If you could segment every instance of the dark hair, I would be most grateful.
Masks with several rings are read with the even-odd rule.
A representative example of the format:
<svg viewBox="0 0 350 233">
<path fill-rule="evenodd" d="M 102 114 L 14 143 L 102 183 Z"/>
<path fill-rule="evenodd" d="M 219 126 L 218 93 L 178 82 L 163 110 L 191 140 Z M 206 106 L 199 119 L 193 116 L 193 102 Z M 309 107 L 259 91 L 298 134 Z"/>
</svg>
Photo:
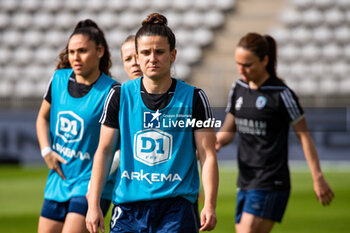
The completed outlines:
<svg viewBox="0 0 350 233">
<path fill-rule="evenodd" d="M 66 46 L 59 55 L 59 61 L 55 69 L 71 68 L 68 58 L 68 44 L 70 39 L 75 35 L 79 35 L 79 34 L 87 36 L 96 43 L 96 46 L 100 46 L 104 47 L 104 54 L 100 60 L 99 69 L 104 73 L 111 76 L 110 69 L 112 65 L 109 48 L 103 32 L 94 21 L 90 19 L 85 19 L 87 20 L 82 20 L 78 22 L 74 29 L 72 34 L 70 36 Z"/>
<path fill-rule="evenodd" d="M 127 37 L 122 44 L 121 47 L 126 43 L 131 41 L 135 41 L 135 35 L 131 35 L 127 36 Z"/>
<path fill-rule="evenodd" d="M 129 42 L 134 42 L 135 40 L 135 35 L 131 35 L 127 36 L 127 37 L 121 45 L 121 49 L 124 45 L 125 44 Z M 120 51 L 121 53 L 122 56 L 122 50 Z"/>
<path fill-rule="evenodd" d="M 276 69 L 277 59 L 277 46 L 276 42 L 273 37 L 269 35 L 265 35 L 263 36 L 257 33 L 249 33 L 240 39 L 240 40 L 237 46 L 248 50 L 254 53 L 261 60 L 263 60 L 265 56 L 268 56 L 268 63 L 266 67 L 267 72 L 273 77 L 277 77 Z"/>
<path fill-rule="evenodd" d="M 158 13 L 153 13 L 148 16 L 142 23 L 142 27 L 137 31 L 135 40 L 135 44 L 136 52 L 138 52 L 137 42 L 139 37 L 144 36 L 160 36 L 167 37 L 170 48 L 170 51 L 174 50 L 175 48 L 176 41 L 175 36 L 171 29 L 167 26 L 167 18 L 164 16 Z"/>
</svg>

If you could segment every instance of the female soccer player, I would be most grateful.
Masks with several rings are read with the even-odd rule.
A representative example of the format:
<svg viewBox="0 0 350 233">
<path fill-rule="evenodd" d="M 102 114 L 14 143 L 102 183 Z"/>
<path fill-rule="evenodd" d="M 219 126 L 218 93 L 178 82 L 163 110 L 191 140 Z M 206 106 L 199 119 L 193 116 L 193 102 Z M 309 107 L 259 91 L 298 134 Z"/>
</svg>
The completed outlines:
<svg viewBox="0 0 350 233">
<path fill-rule="evenodd" d="M 135 42 L 135 36 L 133 35 L 129 35 L 122 44 L 121 49 L 121 56 L 124 68 L 127 74 L 129 79 L 136 79 L 142 76 L 142 72 L 138 63 L 136 55 Z M 120 150 L 117 150 L 114 155 L 113 161 L 111 167 L 110 174 L 111 174 L 116 171 L 116 170 L 119 166 L 120 154 Z"/>
<path fill-rule="evenodd" d="M 42 154 L 50 170 L 45 190 L 43 207 L 39 221 L 38 232 L 43 233 L 48 232 L 52 233 L 57 232 L 88 232 L 85 223 L 85 216 L 88 209 L 86 195 L 91 174 L 93 157 L 98 145 L 100 128 L 99 120 L 102 114 L 103 105 L 110 89 L 116 82 L 108 76 L 111 65 L 109 48 L 102 31 L 92 20 L 87 19 L 79 22 L 71 35 L 65 48 L 59 56 L 59 62 L 41 106 L 36 123 L 38 139 Z M 101 203 L 102 212 L 106 213 L 110 204 L 113 182 L 107 185 L 111 190 L 105 190 L 102 196 Z"/>
<path fill-rule="evenodd" d="M 281 222 L 286 207 L 290 192 L 290 181 L 288 165 L 288 133 L 290 124 L 301 142 L 306 159 L 309 165 L 314 183 L 314 190 L 319 201 L 324 205 L 328 205 L 334 196 L 333 192 L 323 176 L 315 146 L 309 133 L 303 111 L 294 92 L 288 88 L 282 80 L 277 77 L 276 70 L 276 44 L 274 39 L 268 35 L 264 36 L 254 33 L 249 33 L 241 38 L 235 51 L 235 58 L 238 70 L 243 80 L 238 80 L 231 90 L 224 124 L 217 134 L 216 150 L 218 150 L 232 141 L 237 130 L 240 136 L 238 154 L 238 161 L 239 169 L 236 217 L 236 232 L 257 232 L 261 233 L 270 232 L 275 222 Z"/>
<path fill-rule="evenodd" d="M 167 24 L 167 19 L 162 15 L 155 13 L 148 16 L 137 33 L 135 42 L 138 59 L 143 74 L 142 78 L 126 82 L 121 87 L 113 88 L 113 96 L 107 101 L 103 117 L 99 145 L 95 155 L 91 183 L 91 192 L 89 198 L 89 208 L 86 220 L 87 227 L 91 233 L 97 233 L 99 228 L 104 229 L 103 218 L 99 205 L 100 194 L 103 182 L 106 176 L 105 168 L 111 161 L 110 155 L 111 146 L 120 134 L 121 147 L 120 164 L 117 172 L 113 203 L 115 204 L 111 221 L 111 232 L 198 232 L 199 227 L 202 230 L 212 230 L 216 224 L 215 212 L 218 183 L 218 171 L 215 148 L 215 136 L 213 128 L 202 128 L 200 122 L 211 118 L 211 110 L 204 92 L 171 77 L 170 68 L 176 57 L 175 36 Z M 196 155 L 196 147 L 199 152 L 202 169 L 202 177 L 205 195 L 204 207 L 201 213 L 200 222 L 198 218 L 197 199 L 199 183 Z M 187 124 L 191 121 L 199 123 L 193 128 Z"/>
<path fill-rule="evenodd" d="M 131 79 L 136 79 L 142 76 L 142 72 L 138 63 L 136 55 L 135 42 L 135 36 L 133 35 L 129 35 L 123 43 L 121 47 L 121 55 L 123 63 L 124 68 L 127 73 L 128 77 Z"/>
</svg>

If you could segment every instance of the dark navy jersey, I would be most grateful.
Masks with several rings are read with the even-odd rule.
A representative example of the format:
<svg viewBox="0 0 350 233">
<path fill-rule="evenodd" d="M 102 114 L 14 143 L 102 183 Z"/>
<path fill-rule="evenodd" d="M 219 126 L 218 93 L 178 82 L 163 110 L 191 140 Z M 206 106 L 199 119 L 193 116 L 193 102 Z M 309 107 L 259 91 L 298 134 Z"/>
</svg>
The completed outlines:
<svg viewBox="0 0 350 233">
<path fill-rule="evenodd" d="M 303 110 L 300 105 L 297 97 L 292 90 L 287 87 L 283 81 L 277 78 L 270 78 L 256 90 L 249 89 L 248 84 L 240 80 L 235 83 L 230 93 L 229 102 L 226 111 L 232 113 L 235 117 L 235 121 L 236 129 L 239 135 L 238 157 L 239 175 L 237 185 L 243 190 L 261 188 L 286 189 L 290 189 L 290 181 L 288 165 L 288 142 L 289 126 L 303 117 Z"/>
<path fill-rule="evenodd" d="M 118 117 L 119 109 L 120 93 L 121 85 L 116 85 L 111 89 L 106 101 L 104 112 L 100 120 L 102 124 L 110 127 L 119 129 L 119 121 Z M 162 109 L 168 105 L 173 97 L 176 86 L 177 80 L 172 78 L 173 81 L 171 86 L 167 92 L 163 94 L 148 94 L 141 81 L 141 93 L 142 99 L 147 107 L 152 110 Z M 208 99 L 206 95 L 203 90 L 197 88 L 194 90 L 193 103 L 193 118 L 204 121 L 210 118 L 213 118 L 211 110 Z M 198 127 L 193 128 L 198 130 Z"/>
</svg>

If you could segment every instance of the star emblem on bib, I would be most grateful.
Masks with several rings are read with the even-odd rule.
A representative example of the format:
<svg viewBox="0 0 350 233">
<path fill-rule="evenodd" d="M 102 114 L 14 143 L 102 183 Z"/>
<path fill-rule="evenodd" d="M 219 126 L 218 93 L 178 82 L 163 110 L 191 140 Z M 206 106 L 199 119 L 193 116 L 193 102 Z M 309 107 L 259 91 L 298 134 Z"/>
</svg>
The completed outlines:
<svg viewBox="0 0 350 233">
<path fill-rule="evenodd" d="M 158 122 L 159 120 L 159 116 L 161 116 L 161 113 L 159 112 L 159 108 L 155 113 L 151 113 L 153 117 L 150 122 L 152 122 L 156 119 Z"/>
</svg>

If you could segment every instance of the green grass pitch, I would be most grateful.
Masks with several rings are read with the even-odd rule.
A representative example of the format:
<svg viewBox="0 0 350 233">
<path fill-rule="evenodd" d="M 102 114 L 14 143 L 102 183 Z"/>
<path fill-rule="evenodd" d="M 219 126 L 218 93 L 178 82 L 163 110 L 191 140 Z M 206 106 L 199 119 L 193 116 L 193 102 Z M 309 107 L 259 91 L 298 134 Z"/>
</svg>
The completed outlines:
<svg viewBox="0 0 350 233">
<path fill-rule="evenodd" d="M 328 207 L 324 207 L 317 202 L 312 187 L 312 182 L 311 177 L 307 169 L 292 169 L 292 192 L 282 224 L 276 224 L 272 232 L 277 233 L 342 233 L 349 232 L 350 224 L 350 169 L 335 169 L 331 167 L 327 167 L 324 171 L 326 177 L 333 189 L 336 196 L 332 204 Z M 37 232 L 37 224 L 43 199 L 43 193 L 48 171 L 45 167 L 35 167 L 25 168 L 9 166 L 0 166 L 0 232 L 12 233 L 26 233 Z M 217 212 L 218 223 L 216 229 L 211 232 L 220 233 L 234 232 L 234 216 L 236 188 L 235 183 L 237 176 L 237 171 L 234 165 L 230 166 L 220 166 L 220 184 L 218 197 Z M 107 230 L 111 212 L 110 211 L 105 221 Z"/>
</svg>

